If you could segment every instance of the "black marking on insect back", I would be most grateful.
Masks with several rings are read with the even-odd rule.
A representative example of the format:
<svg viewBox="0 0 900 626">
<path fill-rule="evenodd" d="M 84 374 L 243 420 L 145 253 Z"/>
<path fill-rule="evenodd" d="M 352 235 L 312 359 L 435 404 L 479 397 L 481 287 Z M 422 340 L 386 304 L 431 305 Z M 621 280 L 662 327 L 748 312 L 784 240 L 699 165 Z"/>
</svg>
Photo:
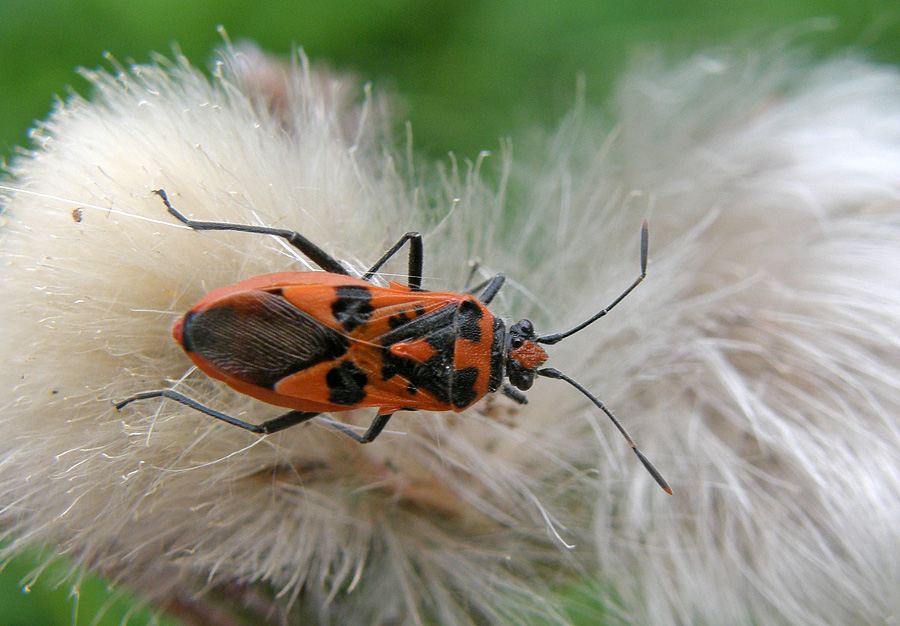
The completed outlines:
<svg viewBox="0 0 900 626">
<path fill-rule="evenodd" d="M 478 376 L 478 368 L 474 367 L 467 367 L 453 372 L 452 393 L 452 403 L 457 408 L 464 408 L 472 404 L 476 399 L 478 395 L 475 386 Z"/>
<path fill-rule="evenodd" d="M 349 350 L 349 340 L 341 333 L 322 324 L 294 306 L 280 295 L 264 291 L 254 291 L 232 296 L 221 305 L 189 313 L 184 318 L 182 330 L 182 343 L 185 350 L 201 356 L 217 369 L 243 381 L 272 390 L 280 380 L 322 362 L 334 360 L 344 355 Z"/>
<path fill-rule="evenodd" d="M 505 324 L 500 318 L 494 318 L 493 327 L 493 339 L 490 353 L 491 357 L 491 361 L 490 374 L 488 384 L 488 392 L 496 391 L 501 385 L 503 381 L 505 358 L 506 329 Z"/>
<path fill-rule="evenodd" d="M 389 326 L 392 330 L 400 327 L 408 322 L 409 318 L 404 310 L 388 318 L 388 322 Z"/>
<path fill-rule="evenodd" d="M 336 321 L 344 327 L 348 333 L 368 322 L 374 311 L 371 302 L 371 292 L 364 286 L 338 286 L 336 290 L 336 299 L 332 305 L 332 313 Z"/>
<path fill-rule="evenodd" d="M 458 336 L 463 339 L 476 343 L 481 340 L 481 330 L 479 323 L 483 316 L 483 312 L 480 306 L 472 299 L 465 299 L 458 305 L 457 328 Z"/>
<path fill-rule="evenodd" d="M 329 401 L 335 404 L 346 406 L 356 405 L 363 401 L 366 396 L 364 388 L 368 381 L 367 375 L 351 361 L 344 361 L 330 370 L 326 375 L 326 383 L 330 389 Z"/>
<path fill-rule="evenodd" d="M 425 391 L 443 403 L 449 403 L 450 399 L 451 382 L 456 334 L 453 324 L 456 314 L 457 306 L 447 306 L 413 319 L 375 339 L 384 347 L 382 354 L 383 363 L 380 377 L 385 381 L 399 375 L 406 380 L 410 393 Z M 423 363 L 390 353 L 390 346 L 398 343 L 419 341 L 424 339 L 434 350 L 436 354 Z"/>
<path fill-rule="evenodd" d="M 193 311 L 190 311 L 184 315 L 182 322 L 182 335 L 181 344 L 184 350 L 189 353 L 192 352 L 197 352 L 193 345 L 192 337 L 193 333 L 191 331 L 193 324 L 193 320 L 197 313 Z"/>
</svg>

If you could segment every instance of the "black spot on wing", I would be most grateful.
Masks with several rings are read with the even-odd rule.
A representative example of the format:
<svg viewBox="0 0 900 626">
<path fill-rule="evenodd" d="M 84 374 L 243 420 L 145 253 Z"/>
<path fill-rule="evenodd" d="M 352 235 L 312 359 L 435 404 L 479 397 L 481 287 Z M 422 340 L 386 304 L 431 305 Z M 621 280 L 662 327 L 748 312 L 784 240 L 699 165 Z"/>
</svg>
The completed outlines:
<svg viewBox="0 0 900 626">
<path fill-rule="evenodd" d="M 388 325 L 392 330 L 400 327 L 407 323 L 410 320 L 405 311 L 400 312 L 388 318 Z"/>
<path fill-rule="evenodd" d="M 219 370 L 246 382 L 271 389 L 282 379 L 319 363 L 336 359 L 345 354 L 349 347 L 349 340 L 343 334 L 324 325 L 298 309 L 278 294 L 262 291 L 235 295 L 222 305 L 186 315 L 183 326 L 183 345 L 186 350 L 200 355 Z"/>
<path fill-rule="evenodd" d="M 483 312 L 479 305 L 471 299 L 465 299 L 458 305 L 457 326 L 459 338 L 478 343 L 481 339 L 481 331 L 479 322 L 483 316 Z"/>
<path fill-rule="evenodd" d="M 198 349 L 194 347 L 193 338 L 197 333 L 195 319 L 197 317 L 198 313 L 192 311 L 185 314 L 185 315 L 182 321 L 182 345 L 184 350 L 189 353 L 194 352 L 198 352 Z"/>
<path fill-rule="evenodd" d="M 453 372 L 453 381 L 451 401 L 456 408 L 464 408 L 472 404 L 477 399 L 477 392 L 474 387 L 478 376 L 478 369 L 474 367 L 467 367 Z"/>
<path fill-rule="evenodd" d="M 371 292 L 364 286 L 338 286 L 336 290 L 336 299 L 332 305 L 332 313 L 336 321 L 340 323 L 348 333 L 368 322 L 374 311 L 371 302 Z"/>
<path fill-rule="evenodd" d="M 488 392 L 496 391 L 501 385 L 503 380 L 504 368 L 506 353 L 505 354 L 506 328 L 504 322 L 499 318 L 494 318 L 493 327 L 493 338 L 491 350 L 491 365 L 488 386 Z"/>
<path fill-rule="evenodd" d="M 351 361 L 343 361 L 326 373 L 326 382 L 330 390 L 329 401 L 335 404 L 346 406 L 356 405 L 363 401 L 366 395 L 364 388 L 368 381 L 367 375 Z"/>
</svg>

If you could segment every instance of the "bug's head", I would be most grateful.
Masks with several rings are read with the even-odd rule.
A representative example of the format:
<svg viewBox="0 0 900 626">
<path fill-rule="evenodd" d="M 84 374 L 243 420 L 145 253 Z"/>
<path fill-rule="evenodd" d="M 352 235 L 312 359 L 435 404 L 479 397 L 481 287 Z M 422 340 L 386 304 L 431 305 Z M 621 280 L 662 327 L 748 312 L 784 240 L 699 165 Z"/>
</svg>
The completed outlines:
<svg viewBox="0 0 900 626">
<path fill-rule="evenodd" d="M 546 361 L 548 357 L 546 353 L 535 341 L 537 337 L 532 322 L 527 319 L 523 319 L 511 326 L 508 332 L 508 342 L 506 359 L 507 363 L 506 374 L 511 384 L 517 388 L 524 391 L 531 388 L 536 374 L 536 369 Z"/>
</svg>

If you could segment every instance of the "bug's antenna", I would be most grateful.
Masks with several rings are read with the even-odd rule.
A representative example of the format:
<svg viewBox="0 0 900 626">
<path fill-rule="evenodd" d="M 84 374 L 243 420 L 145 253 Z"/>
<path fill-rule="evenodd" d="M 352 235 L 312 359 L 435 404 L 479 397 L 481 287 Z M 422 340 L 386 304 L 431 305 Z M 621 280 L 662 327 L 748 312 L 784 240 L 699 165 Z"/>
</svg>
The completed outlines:
<svg viewBox="0 0 900 626">
<path fill-rule="evenodd" d="M 537 374 L 545 377 L 563 380 L 577 389 L 586 396 L 611 419 L 614 424 L 626 440 L 641 462 L 656 481 L 668 494 L 672 495 L 673 491 L 661 474 L 643 453 L 638 448 L 627 432 L 616 417 L 607 409 L 603 403 L 580 384 L 568 376 L 557 370 L 552 368 L 545 368 L 536 371 Z"/>
<path fill-rule="evenodd" d="M 622 293 L 610 304 L 605 308 L 587 320 L 573 328 L 565 332 L 539 337 L 534 340 L 535 342 L 550 345 L 557 343 L 563 339 L 578 332 L 607 314 L 611 310 L 629 294 L 645 278 L 646 274 L 648 254 L 648 221 L 644 220 L 641 231 L 640 258 L 641 273 L 639 277 Z"/>
</svg>

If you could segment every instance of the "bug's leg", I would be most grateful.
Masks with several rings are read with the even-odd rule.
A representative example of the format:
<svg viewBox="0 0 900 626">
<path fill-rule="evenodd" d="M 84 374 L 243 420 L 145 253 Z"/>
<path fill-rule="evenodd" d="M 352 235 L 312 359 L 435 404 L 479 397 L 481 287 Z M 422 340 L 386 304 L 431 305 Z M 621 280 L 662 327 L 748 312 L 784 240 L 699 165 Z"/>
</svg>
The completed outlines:
<svg viewBox="0 0 900 626">
<path fill-rule="evenodd" d="M 420 292 L 423 272 L 423 245 L 421 235 L 417 232 L 410 231 L 403 235 L 391 248 L 386 251 L 378 261 L 362 276 L 362 280 L 369 281 L 372 277 L 408 240 L 409 243 L 408 274 L 408 285 L 411 290 Z"/>
<path fill-rule="evenodd" d="M 305 422 L 319 415 L 319 412 L 293 410 L 259 424 L 259 426 L 264 434 L 269 434 L 277 432 L 298 424 Z"/>
<path fill-rule="evenodd" d="M 476 292 L 483 288 L 485 290 L 478 296 L 478 300 L 485 304 L 489 304 L 499 292 L 505 281 L 505 275 L 501 273 L 496 275 L 471 289 L 469 293 Z"/>
<path fill-rule="evenodd" d="M 252 432 L 261 433 L 265 432 L 260 425 L 252 424 L 233 417 L 210 408 L 180 393 L 168 389 L 162 390 L 145 392 L 139 393 L 129 398 L 114 404 L 115 408 L 119 410 L 134 401 L 161 397 L 175 401 L 207 415 Z"/>
<path fill-rule="evenodd" d="M 469 295 L 473 294 L 484 289 L 489 283 L 493 281 L 495 277 L 485 280 L 480 282 L 474 286 L 470 286 L 472 277 L 470 276 L 463 290 L 463 294 Z"/>
<path fill-rule="evenodd" d="M 360 443 L 364 444 L 373 441 L 383 430 L 394 413 L 387 414 L 378 414 L 363 435 L 360 435 L 344 424 L 331 420 L 323 420 L 335 428 L 341 431 Z"/>
<path fill-rule="evenodd" d="M 125 400 L 115 403 L 115 407 L 118 411 L 133 401 L 161 397 L 175 401 L 207 415 L 243 429 L 260 434 L 269 434 L 309 420 L 320 413 L 314 412 L 291 411 L 260 424 L 253 424 L 236 418 L 210 408 L 180 393 L 170 390 L 161 390 L 140 393 Z"/>
<path fill-rule="evenodd" d="M 528 399 L 524 393 L 518 389 L 507 383 L 504 383 L 500 389 L 501 393 L 519 404 L 524 405 L 528 403 Z"/>
<path fill-rule="evenodd" d="M 166 192 L 162 189 L 152 191 L 162 199 L 169 213 L 187 226 L 195 230 L 213 230 L 247 232 L 281 237 L 325 271 L 338 274 L 349 275 L 349 271 L 338 261 L 298 232 L 282 229 L 261 226 L 190 220 L 172 206 L 168 199 Z"/>
<path fill-rule="evenodd" d="M 476 274 L 480 267 L 480 261 L 476 260 L 471 263 L 471 268 L 463 289 L 463 293 L 470 294 L 484 286 L 486 282 L 478 283 L 480 284 L 473 288 L 471 286 Z"/>
</svg>

